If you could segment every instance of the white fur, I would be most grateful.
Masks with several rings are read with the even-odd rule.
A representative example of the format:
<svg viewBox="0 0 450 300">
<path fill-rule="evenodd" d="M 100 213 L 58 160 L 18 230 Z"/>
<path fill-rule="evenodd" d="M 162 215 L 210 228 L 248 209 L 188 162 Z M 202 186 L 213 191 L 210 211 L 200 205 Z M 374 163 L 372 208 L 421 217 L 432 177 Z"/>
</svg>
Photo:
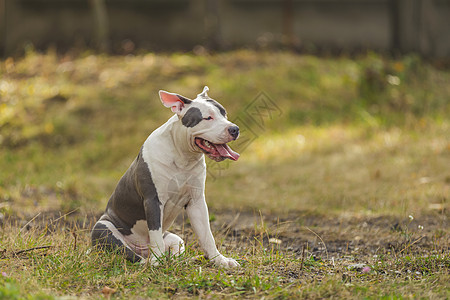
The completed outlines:
<svg viewBox="0 0 450 300">
<path fill-rule="evenodd" d="M 185 252 L 184 242 L 178 235 L 168 232 L 166 234 L 164 238 L 165 246 L 165 251 L 171 255 L 175 255 L 176 256 L 181 254 Z"/>
</svg>

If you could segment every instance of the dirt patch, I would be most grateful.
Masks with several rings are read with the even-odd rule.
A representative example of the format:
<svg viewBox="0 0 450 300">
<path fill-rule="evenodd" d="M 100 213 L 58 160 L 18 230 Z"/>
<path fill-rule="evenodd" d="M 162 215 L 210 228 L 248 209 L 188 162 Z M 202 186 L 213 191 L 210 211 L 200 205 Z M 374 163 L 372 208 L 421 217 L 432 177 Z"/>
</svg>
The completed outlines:
<svg viewBox="0 0 450 300">
<path fill-rule="evenodd" d="M 305 213 L 300 212 L 281 217 L 274 215 L 259 215 L 255 213 L 245 213 L 223 212 L 219 214 L 215 214 L 216 220 L 212 222 L 213 230 L 223 232 L 229 241 L 241 246 L 255 240 L 262 242 L 266 246 L 272 245 L 282 250 L 295 252 L 300 255 L 305 249 L 309 254 L 326 259 L 336 258 L 351 254 L 368 255 L 374 255 L 388 252 L 421 254 L 433 252 L 448 252 L 450 248 L 448 230 L 449 226 L 447 216 L 443 214 L 437 214 L 403 218 L 390 216 L 329 216 Z"/>
</svg>

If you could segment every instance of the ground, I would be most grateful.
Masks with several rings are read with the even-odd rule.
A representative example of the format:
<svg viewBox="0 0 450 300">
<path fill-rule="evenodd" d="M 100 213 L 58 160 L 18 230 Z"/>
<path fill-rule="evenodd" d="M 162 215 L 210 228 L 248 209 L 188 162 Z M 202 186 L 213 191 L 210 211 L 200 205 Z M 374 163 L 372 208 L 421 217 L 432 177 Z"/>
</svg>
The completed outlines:
<svg viewBox="0 0 450 300">
<path fill-rule="evenodd" d="M 401 218 L 388 216 L 314 214 L 310 212 L 293 212 L 286 215 L 264 214 L 260 212 L 211 211 L 211 224 L 220 250 L 237 259 L 241 264 L 240 269 L 219 271 L 201 258 L 196 239 L 185 216 L 179 216 L 171 230 L 183 237 L 188 247 L 187 254 L 180 259 L 167 259 L 158 267 L 132 265 L 119 256 L 112 258 L 108 253 L 92 253 L 89 244 L 89 231 L 98 216 L 85 216 L 76 212 L 63 216 L 56 212 L 42 213 L 30 221 L 9 219 L 3 228 L 16 232 L 24 240 L 21 248 L 4 248 L 1 254 L 2 261 L 14 266 L 4 272 L 3 282 L 15 277 L 9 270 L 35 273 L 45 272 L 48 277 L 48 284 L 56 289 L 56 294 L 68 294 L 83 298 L 99 297 L 109 293 L 117 298 L 146 295 L 150 292 L 161 297 L 182 298 L 195 295 L 200 296 L 226 297 L 230 295 L 250 297 L 283 297 L 294 298 L 298 297 L 319 298 L 330 296 L 360 297 L 447 298 L 449 290 L 445 283 L 449 278 L 450 260 L 448 255 L 449 247 L 448 221 L 445 215 L 438 213 L 416 217 Z M 90 269 L 92 262 L 96 264 L 94 268 L 108 269 L 105 275 L 92 276 Z M 9 295 L 5 285 L 0 292 Z M 74 260 L 83 266 L 73 267 Z"/>
</svg>

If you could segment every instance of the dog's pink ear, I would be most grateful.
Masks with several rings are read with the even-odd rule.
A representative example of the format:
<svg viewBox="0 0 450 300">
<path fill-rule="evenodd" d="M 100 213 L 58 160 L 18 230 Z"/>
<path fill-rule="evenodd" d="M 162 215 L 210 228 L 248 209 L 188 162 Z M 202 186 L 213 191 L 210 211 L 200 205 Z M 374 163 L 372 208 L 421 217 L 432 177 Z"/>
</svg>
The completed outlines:
<svg viewBox="0 0 450 300">
<path fill-rule="evenodd" d="M 183 109 L 185 105 L 189 104 L 193 101 L 189 99 L 180 95 L 160 90 L 159 93 L 160 98 L 162 102 L 165 107 L 171 108 L 172 112 L 179 114 Z"/>
</svg>

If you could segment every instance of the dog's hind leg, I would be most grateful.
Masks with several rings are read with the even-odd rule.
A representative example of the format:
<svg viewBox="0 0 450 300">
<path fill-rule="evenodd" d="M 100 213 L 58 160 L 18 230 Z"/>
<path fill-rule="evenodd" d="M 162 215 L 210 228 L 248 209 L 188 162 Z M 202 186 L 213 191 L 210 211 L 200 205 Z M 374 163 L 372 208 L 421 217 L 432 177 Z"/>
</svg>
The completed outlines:
<svg viewBox="0 0 450 300">
<path fill-rule="evenodd" d="M 184 241 L 177 235 L 173 233 L 166 231 L 163 236 L 163 238 L 165 245 L 165 251 L 173 255 L 177 256 L 181 254 L 185 251 Z"/>
<path fill-rule="evenodd" d="M 94 226 L 91 233 L 91 238 L 93 247 L 98 249 L 118 252 L 124 255 L 126 259 L 134 263 L 136 262 L 143 261 L 143 258 L 128 247 L 118 231 L 119 230 L 111 230 L 111 228 L 115 228 L 111 222 L 103 220 L 99 220 Z"/>
</svg>

